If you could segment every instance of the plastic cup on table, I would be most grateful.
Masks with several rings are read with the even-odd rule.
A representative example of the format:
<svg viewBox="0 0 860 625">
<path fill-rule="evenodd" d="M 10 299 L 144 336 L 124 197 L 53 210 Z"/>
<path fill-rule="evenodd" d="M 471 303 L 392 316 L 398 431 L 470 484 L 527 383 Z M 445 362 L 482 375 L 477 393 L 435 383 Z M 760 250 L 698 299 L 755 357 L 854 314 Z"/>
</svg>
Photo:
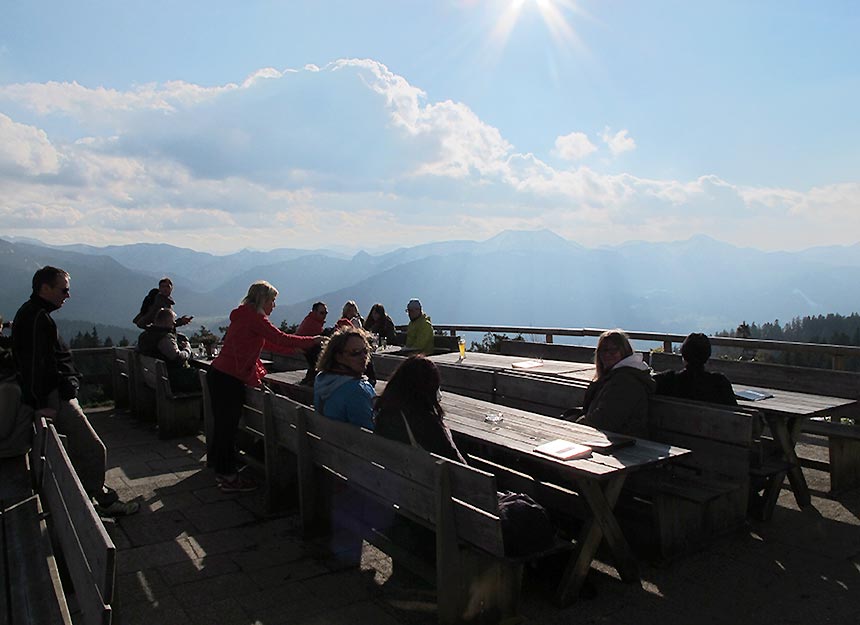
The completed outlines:
<svg viewBox="0 0 860 625">
<path fill-rule="evenodd" d="M 466 349 L 465 340 L 461 337 L 458 342 L 458 346 L 460 358 L 461 361 L 465 359 Z"/>
</svg>

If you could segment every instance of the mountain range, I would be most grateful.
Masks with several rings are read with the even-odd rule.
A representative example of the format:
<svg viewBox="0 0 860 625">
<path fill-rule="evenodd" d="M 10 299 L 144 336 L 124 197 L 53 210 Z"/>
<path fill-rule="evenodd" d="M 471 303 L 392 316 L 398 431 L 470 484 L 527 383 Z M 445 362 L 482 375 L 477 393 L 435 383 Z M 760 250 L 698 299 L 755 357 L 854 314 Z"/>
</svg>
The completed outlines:
<svg viewBox="0 0 860 625">
<path fill-rule="evenodd" d="M 64 320 L 128 329 L 130 339 L 138 332 L 131 323 L 145 294 L 164 274 L 173 278 L 177 313 L 194 315 L 193 330 L 202 323 L 213 330 L 226 324 L 226 317 L 256 279 L 267 279 L 281 291 L 271 320 L 299 322 L 315 300 L 327 301 L 333 323 L 346 299 L 354 299 L 365 314 L 374 302 L 383 302 L 397 324 L 406 323 L 405 302 L 418 296 L 434 322 L 565 327 L 611 327 L 684 333 L 696 330 L 710 332 L 736 327 L 741 321 L 785 321 L 799 316 L 860 311 L 860 245 L 813 248 L 797 252 L 769 252 L 733 246 L 702 235 L 678 242 L 632 242 L 610 247 L 588 248 L 546 230 L 536 231 L 506 231 L 486 241 L 449 241 L 403 248 L 375 256 L 362 251 L 352 256 L 328 250 L 279 249 L 266 252 L 245 250 L 224 257 L 162 244 L 140 244 L 99 248 L 85 245 L 51 246 L 37 241 L 0 239 L 0 314 L 9 319 L 29 294 L 33 271 L 48 263 L 70 271 L 72 296 L 55 316 L 62 329 Z"/>
</svg>

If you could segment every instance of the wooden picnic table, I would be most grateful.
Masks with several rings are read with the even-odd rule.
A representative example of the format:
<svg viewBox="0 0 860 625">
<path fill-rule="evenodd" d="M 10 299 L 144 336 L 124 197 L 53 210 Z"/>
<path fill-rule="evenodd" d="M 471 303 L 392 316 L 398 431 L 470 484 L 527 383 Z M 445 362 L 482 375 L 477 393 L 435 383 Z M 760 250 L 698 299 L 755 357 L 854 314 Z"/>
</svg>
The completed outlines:
<svg viewBox="0 0 860 625">
<path fill-rule="evenodd" d="M 802 508 L 811 505 L 811 498 L 807 483 L 801 469 L 800 462 L 795 450 L 804 421 L 813 416 L 838 414 L 840 411 L 857 409 L 858 400 L 796 392 L 738 384 L 732 384 L 734 391 L 755 391 L 772 396 L 753 401 L 738 398 L 738 404 L 744 407 L 755 408 L 763 414 L 772 434 L 789 466 L 788 477 L 798 505 Z"/>
<path fill-rule="evenodd" d="M 546 456 L 533 451 L 539 445 L 557 439 L 583 444 L 606 437 L 602 432 L 590 427 L 447 392 L 442 392 L 442 404 L 446 414 L 445 419 L 455 438 L 464 438 L 481 447 L 490 449 L 494 459 L 503 465 L 510 463 L 517 467 L 521 461 L 543 469 L 542 473 L 552 475 L 554 481 L 579 493 L 586 503 L 590 515 L 583 527 L 574 551 L 559 584 L 557 595 L 558 602 L 565 605 L 578 595 L 599 546 L 605 540 L 620 576 L 625 582 L 639 581 L 638 565 L 614 515 L 614 507 L 629 472 L 663 463 L 687 454 L 688 450 L 664 444 L 638 439 L 634 445 L 609 449 L 602 453 L 595 451 L 589 457 L 565 461 Z M 502 420 L 494 421 L 499 414 Z"/>
<path fill-rule="evenodd" d="M 542 359 L 536 359 L 490 353 L 472 352 L 467 352 L 464 359 L 460 359 L 459 353 L 449 353 L 432 356 L 429 359 L 438 364 L 454 365 L 468 367 L 518 372 L 516 371 L 547 375 L 560 375 L 590 368 L 594 369 L 592 364 Z"/>
<path fill-rule="evenodd" d="M 539 445 L 557 439 L 583 444 L 606 438 L 601 431 L 591 427 L 442 391 L 442 405 L 445 411 L 445 421 L 456 438 L 491 452 L 493 461 L 508 467 L 521 467 L 524 463 L 540 470 L 541 478 L 579 493 L 584 501 L 590 516 L 585 522 L 574 551 L 558 586 L 557 599 L 563 606 L 578 595 L 599 546 L 605 540 L 620 576 L 625 582 L 639 581 L 638 565 L 614 515 L 614 507 L 629 472 L 661 464 L 689 453 L 686 449 L 640 439 L 630 446 L 609 449 L 602 453 L 593 451 L 590 457 L 563 461 L 533 451 Z M 312 402 L 312 389 L 298 385 L 298 371 L 268 374 L 265 379 L 277 392 L 307 403 Z M 376 393 L 381 395 L 386 383 L 380 379 L 376 386 Z M 493 421 L 497 415 L 501 415 L 501 421 Z"/>
</svg>

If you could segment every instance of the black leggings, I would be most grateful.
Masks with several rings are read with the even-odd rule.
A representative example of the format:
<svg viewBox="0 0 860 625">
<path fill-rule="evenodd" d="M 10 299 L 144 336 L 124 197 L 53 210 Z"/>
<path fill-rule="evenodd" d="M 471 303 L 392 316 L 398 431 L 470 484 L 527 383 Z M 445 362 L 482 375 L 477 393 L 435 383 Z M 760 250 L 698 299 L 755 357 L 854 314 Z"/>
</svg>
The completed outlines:
<svg viewBox="0 0 860 625">
<path fill-rule="evenodd" d="M 236 472 L 235 461 L 235 444 L 239 422 L 245 397 L 246 387 L 242 381 L 211 367 L 206 377 L 212 408 L 213 416 L 212 441 L 207 441 L 209 460 L 216 473 L 222 475 L 230 475 Z"/>
</svg>

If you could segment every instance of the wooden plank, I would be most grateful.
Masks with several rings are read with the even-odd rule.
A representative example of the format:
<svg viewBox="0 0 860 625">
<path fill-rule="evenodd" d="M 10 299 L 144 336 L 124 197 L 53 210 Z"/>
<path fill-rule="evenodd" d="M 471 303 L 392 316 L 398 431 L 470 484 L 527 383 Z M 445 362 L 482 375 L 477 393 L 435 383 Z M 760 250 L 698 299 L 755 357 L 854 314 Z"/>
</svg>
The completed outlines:
<svg viewBox="0 0 860 625">
<path fill-rule="evenodd" d="M 90 606 L 96 606 L 97 613 L 99 604 L 108 604 L 113 600 L 116 549 L 73 468 L 54 426 L 49 426 L 46 444 L 46 466 L 44 494 L 48 508 L 52 515 L 52 524 L 62 546 L 64 556 L 69 566 L 77 593 L 79 582 L 84 588 L 80 592 L 86 596 Z M 98 598 L 91 594 L 87 587 L 92 585 L 96 588 Z"/>
<path fill-rule="evenodd" d="M 45 522 L 40 517 L 42 510 L 38 496 L 34 495 L 4 509 L 2 514 L 9 582 L 9 606 L 12 623 L 21 623 L 45 625 L 64 624 L 71 625 L 71 620 L 53 554 Z"/>
<path fill-rule="evenodd" d="M 649 418 L 652 427 L 661 432 L 675 432 L 730 443 L 738 444 L 748 447 L 751 439 L 755 415 L 748 410 L 739 411 L 731 407 L 726 407 L 708 403 L 653 396 L 649 405 Z"/>
<path fill-rule="evenodd" d="M 326 467 L 348 481 L 351 487 L 356 488 L 376 499 L 399 507 L 400 511 L 430 527 L 435 528 L 434 495 L 432 481 L 428 484 L 415 481 L 391 471 L 360 455 L 355 455 L 353 447 L 345 448 L 332 444 L 309 434 L 307 438 L 310 455 L 314 464 Z M 503 546 L 497 542 L 499 521 L 497 517 L 457 499 L 455 507 L 458 534 L 465 540 L 489 553 L 503 553 Z M 496 491 L 494 477 L 452 462 L 452 471 L 473 471 L 484 478 L 484 485 L 479 494 L 475 492 L 462 494 L 473 500 L 494 498 Z M 422 452 L 426 460 L 434 464 L 439 458 Z M 412 449 L 392 441 L 382 441 L 408 449 Z"/>
<path fill-rule="evenodd" d="M 426 485 L 432 484 L 435 477 L 437 457 L 424 450 L 378 436 L 349 424 L 333 421 L 316 413 L 306 414 L 308 432 L 335 447 L 343 449 L 361 458 L 372 459 L 373 463 L 408 480 Z M 453 462 L 452 467 L 448 468 L 453 496 L 461 501 L 490 514 L 497 514 L 497 499 L 494 486 L 491 492 L 488 488 L 488 482 L 492 475 Z"/>
<path fill-rule="evenodd" d="M 579 346 L 523 341 L 501 341 L 499 348 L 501 354 L 530 358 L 542 358 L 584 363 L 594 363 L 594 347 Z"/>
</svg>

